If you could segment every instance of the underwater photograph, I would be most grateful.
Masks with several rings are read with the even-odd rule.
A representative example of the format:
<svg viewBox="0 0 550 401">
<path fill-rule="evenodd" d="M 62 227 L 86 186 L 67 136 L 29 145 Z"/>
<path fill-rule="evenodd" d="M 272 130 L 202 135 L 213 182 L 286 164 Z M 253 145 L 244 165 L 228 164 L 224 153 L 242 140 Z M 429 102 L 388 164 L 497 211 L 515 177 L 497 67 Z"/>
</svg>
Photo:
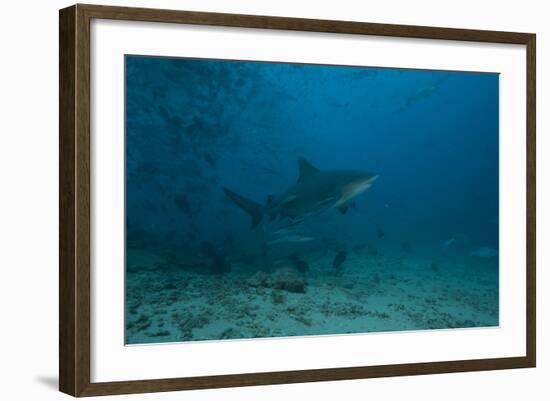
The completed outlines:
<svg viewBox="0 0 550 401">
<path fill-rule="evenodd" d="M 125 55 L 125 344 L 136 344 L 405 331 L 497 327 L 499 323 L 499 77 L 498 73 L 450 71 Z"/>
</svg>

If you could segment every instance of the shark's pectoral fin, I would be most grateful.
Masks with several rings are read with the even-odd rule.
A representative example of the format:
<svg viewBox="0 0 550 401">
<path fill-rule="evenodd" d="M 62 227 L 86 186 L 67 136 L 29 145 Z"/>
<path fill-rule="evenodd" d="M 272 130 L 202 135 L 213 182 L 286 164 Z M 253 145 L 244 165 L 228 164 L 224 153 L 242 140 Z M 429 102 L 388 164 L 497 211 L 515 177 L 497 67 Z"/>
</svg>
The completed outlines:
<svg viewBox="0 0 550 401">
<path fill-rule="evenodd" d="M 304 218 L 292 218 L 290 222 L 287 227 L 291 227 L 295 226 L 300 223 L 304 221 Z"/>
<path fill-rule="evenodd" d="M 283 200 L 282 200 L 278 206 L 281 207 L 291 202 L 297 198 L 297 196 L 295 195 L 291 195 L 289 196 Z"/>
<path fill-rule="evenodd" d="M 348 210 L 348 206 L 347 205 L 343 205 L 339 207 L 338 208 L 338 209 L 342 214 L 346 214 L 347 210 Z"/>
</svg>

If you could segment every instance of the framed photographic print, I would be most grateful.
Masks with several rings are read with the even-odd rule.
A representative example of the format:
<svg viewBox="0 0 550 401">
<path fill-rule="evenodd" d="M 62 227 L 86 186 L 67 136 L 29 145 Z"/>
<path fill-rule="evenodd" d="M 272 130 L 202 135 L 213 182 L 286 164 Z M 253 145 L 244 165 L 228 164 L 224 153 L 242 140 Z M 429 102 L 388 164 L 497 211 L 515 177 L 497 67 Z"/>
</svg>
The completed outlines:
<svg viewBox="0 0 550 401">
<path fill-rule="evenodd" d="M 76 396 L 85 396 L 531 367 L 535 367 L 535 34 L 86 5 L 76 5 L 60 11 L 60 391 Z"/>
</svg>

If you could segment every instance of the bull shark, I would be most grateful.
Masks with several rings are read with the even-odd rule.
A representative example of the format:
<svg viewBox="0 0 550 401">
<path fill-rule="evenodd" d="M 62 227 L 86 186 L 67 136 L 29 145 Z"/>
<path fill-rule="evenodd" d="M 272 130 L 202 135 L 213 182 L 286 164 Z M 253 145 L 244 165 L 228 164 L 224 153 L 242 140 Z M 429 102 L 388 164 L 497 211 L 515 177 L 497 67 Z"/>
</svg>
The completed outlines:
<svg viewBox="0 0 550 401">
<path fill-rule="evenodd" d="M 266 204 L 262 205 L 244 197 L 226 188 L 223 189 L 227 197 L 251 217 L 251 225 L 254 229 L 262 220 L 264 215 L 268 216 L 271 221 L 276 219 L 283 220 L 290 220 L 289 227 L 299 223 L 309 216 L 330 209 L 337 209 L 344 215 L 349 207 L 353 206 L 353 201 L 357 196 L 366 191 L 380 175 L 366 172 L 347 170 L 321 171 L 302 157 L 298 161 L 299 176 L 295 184 L 279 195 L 268 195 Z"/>
</svg>

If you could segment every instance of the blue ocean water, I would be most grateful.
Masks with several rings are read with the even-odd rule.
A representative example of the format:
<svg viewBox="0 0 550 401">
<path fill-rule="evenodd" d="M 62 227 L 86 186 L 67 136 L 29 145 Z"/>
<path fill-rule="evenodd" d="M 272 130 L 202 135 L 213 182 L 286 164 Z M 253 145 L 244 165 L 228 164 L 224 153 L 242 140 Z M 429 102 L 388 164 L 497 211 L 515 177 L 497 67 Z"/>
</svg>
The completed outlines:
<svg viewBox="0 0 550 401">
<path fill-rule="evenodd" d="M 126 56 L 126 341 L 130 344 L 160 342 L 494 326 L 498 324 L 498 248 L 499 74 L 136 56 Z"/>
</svg>

